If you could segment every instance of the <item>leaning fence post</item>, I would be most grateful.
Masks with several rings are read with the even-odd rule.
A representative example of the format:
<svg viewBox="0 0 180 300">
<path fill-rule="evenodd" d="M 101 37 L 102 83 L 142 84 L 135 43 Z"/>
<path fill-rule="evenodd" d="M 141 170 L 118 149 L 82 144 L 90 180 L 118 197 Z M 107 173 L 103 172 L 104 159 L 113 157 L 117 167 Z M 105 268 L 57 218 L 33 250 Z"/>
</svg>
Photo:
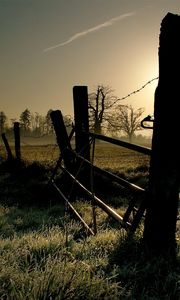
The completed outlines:
<svg viewBox="0 0 180 300">
<path fill-rule="evenodd" d="M 8 160 L 12 160 L 13 158 L 12 152 L 7 139 L 5 133 L 2 133 L 1 137 L 2 135 L 2 139 L 4 143 L 6 149 L 7 155 Z"/>
<path fill-rule="evenodd" d="M 175 238 L 177 214 L 179 194 L 180 174 L 180 155 L 179 136 L 180 132 L 179 119 L 180 107 L 179 98 L 180 92 L 179 93 L 180 50 L 180 16 L 168 13 L 163 20 L 161 26 L 159 54 L 159 80 L 155 95 L 154 114 L 154 125 L 152 145 L 152 153 L 150 166 L 149 195 L 147 203 L 147 211 L 145 220 L 144 239 L 149 249 L 159 250 L 164 252 L 168 249 L 175 249 Z"/>
<path fill-rule="evenodd" d="M 74 109 L 74 114 L 75 130 L 75 134 L 76 152 L 81 154 L 81 156 L 82 156 L 88 160 L 90 160 L 90 152 L 89 137 L 87 134 L 89 131 L 88 107 L 88 91 L 87 86 L 74 86 L 73 89 Z"/>
<path fill-rule="evenodd" d="M 68 170 L 72 169 L 72 156 L 68 150 L 69 149 L 71 149 L 71 146 L 67 132 L 64 122 L 62 114 L 60 110 L 55 110 L 50 113 L 50 115 L 53 125 L 56 135 L 58 145 L 62 156 L 66 167 L 67 167 Z"/>
<path fill-rule="evenodd" d="M 16 159 L 20 160 L 21 159 L 21 155 L 20 142 L 20 128 L 19 124 L 20 126 L 19 122 L 14 122 L 14 131 L 15 145 L 15 149 Z"/>
</svg>

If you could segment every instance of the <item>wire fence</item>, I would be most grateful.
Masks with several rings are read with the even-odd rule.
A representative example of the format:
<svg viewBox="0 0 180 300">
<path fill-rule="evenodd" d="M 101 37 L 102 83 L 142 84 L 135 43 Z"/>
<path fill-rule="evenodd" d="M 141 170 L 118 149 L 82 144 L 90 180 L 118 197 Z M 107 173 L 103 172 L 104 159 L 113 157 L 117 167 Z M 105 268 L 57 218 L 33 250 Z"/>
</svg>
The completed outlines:
<svg viewBox="0 0 180 300">
<path fill-rule="evenodd" d="M 131 92 L 125 96 L 122 97 L 115 100 L 109 107 L 113 107 L 117 102 L 124 100 L 132 96 L 133 95 L 134 95 L 142 91 L 143 89 L 154 81 L 159 79 L 159 77 L 156 77 L 148 81 L 139 88 Z"/>
<path fill-rule="evenodd" d="M 44 134 L 40 135 L 29 135 L 21 134 L 21 145 L 22 159 L 30 161 L 48 162 L 52 162 L 56 160 L 58 158 L 59 154 L 59 148 L 58 148 L 56 139 L 55 134 L 49 135 Z M 139 88 L 122 97 L 115 100 L 111 105 L 112 106 L 113 106 L 119 102 L 119 101 L 124 100 L 142 91 L 146 86 L 150 84 L 154 81 L 158 79 L 158 77 L 156 77 L 148 81 Z M 8 136 L 8 141 L 12 149 L 12 152 L 14 152 L 14 138 L 13 134 Z M 6 155 L 5 151 L 4 146 L 1 139 L 0 144 L 0 157 L 5 157 Z M 98 157 L 102 155 L 96 153 L 97 160 L 95 157 L 95 161 L 99 161 Z M 74 141 L 72 138 L 71 142 L 73 145 Z M 149 140 L 145 142 L 149 144 Z M 109 149 L 110 152 L 113 149 Z M 71 127 L 72 129 L 73 125 L 73 123 Z M 107 145 L 104 147 L 107 148 Z"/>
<path fill-rule="evenodd" d="M 59 155 L 59 149 L 56 140 L 55 135 L 54 135 L 50 137 L 48 136 L 35 137 L 29 136 L 21 136 L 20 140 L 21 146 L 21 156 L 22 160 L 24 160 L 30 162 L 36 161 L 42 163 L 49 163 L 53 164 L 57 159 Z M 12 136 L 7 138 L 13 155 L 15 156 L 15 140 Z M 0 145 L 0 158 L 5 159 L 7 158 L 7 156 L 5 148 L 1 140 Z"/>
</svg>

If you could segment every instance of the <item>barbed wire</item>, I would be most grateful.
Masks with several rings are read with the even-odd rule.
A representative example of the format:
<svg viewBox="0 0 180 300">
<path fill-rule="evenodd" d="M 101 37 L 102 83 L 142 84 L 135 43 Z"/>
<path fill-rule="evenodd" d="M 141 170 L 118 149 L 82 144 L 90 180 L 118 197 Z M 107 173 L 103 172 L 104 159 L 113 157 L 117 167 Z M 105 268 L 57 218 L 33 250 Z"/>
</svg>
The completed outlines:
<svg viewBox="0 0 180 300">
<path fill-rule="evenodd" d="M 142 90 L 148 85 L 152 83 L 154 81 L 158 79 L 160 77 L 156 77 L 148 81 L 138 89 L 137 89 L 130 93 L 125 96 L 122 97 L 115 100 L 108 108 L 112 107 L 113 106 L 118 102 L 124 100 L 133 95 L 140 92 Z"/>
</svg>

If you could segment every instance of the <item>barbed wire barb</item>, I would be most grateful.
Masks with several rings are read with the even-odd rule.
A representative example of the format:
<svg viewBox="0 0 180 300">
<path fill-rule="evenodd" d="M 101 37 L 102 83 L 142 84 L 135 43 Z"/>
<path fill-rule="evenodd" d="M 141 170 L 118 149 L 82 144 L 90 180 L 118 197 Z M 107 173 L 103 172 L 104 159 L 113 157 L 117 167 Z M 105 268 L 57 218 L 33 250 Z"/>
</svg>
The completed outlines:
<svg viewBox="0 0 180 300">
<path fill-rule="evenodd" d="M 138 93 L 142 90 L 148 85 L 152 83 L 154 81 L 158 79 L 160 77 L 156 77 L 148 81 L 138 89 L 135 90 L 127 95 L 117 99 L 107 108 L 110 108 L 116 104 L 118 102 L 124 100 L 129 97 L 133 95 L 134 94 Z"/>
</svg>

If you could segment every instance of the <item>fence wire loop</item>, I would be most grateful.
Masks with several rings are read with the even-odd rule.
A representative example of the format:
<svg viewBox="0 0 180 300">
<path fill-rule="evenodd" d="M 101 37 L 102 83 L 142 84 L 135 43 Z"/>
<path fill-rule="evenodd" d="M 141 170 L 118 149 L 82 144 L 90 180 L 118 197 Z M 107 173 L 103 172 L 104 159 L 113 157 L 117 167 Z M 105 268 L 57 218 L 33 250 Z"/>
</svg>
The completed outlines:
<svg viewBox="0 0 180 300">
<path fill-rule="evenodd" d="M 144 118 L 141 122 L 141 127 L 145 129 L 153 129 L 153 126 L 148 126 L 147 127 L 146 122 L 149 122 L 154 123 L 154 118 L 150 115 L 148 115 L 148 116 Z"/>
</svg>

